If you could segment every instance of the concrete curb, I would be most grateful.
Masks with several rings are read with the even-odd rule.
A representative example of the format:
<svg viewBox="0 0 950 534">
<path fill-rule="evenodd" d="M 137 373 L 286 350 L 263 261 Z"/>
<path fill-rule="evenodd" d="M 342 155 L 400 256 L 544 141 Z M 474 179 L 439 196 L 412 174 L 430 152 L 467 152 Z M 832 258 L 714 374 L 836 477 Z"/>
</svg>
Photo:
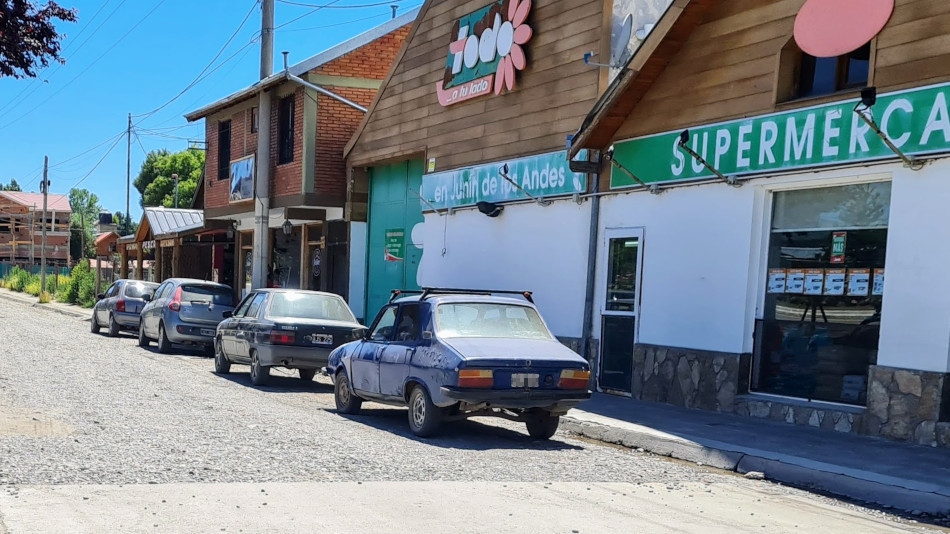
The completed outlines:
<svg viewBox="0 0 950 534">
<path fill-rule="evenodd" d="M 937 515 L 950 514 L 950 489 L 913 480 L 888 476 L 869 471 L 853 469 L 785 454 L 704 439 L 690 439 L 657 431 L 648 427 L 624 423 L 625 429 L 565 416 L 560 424 L 562 429 L 595 440 L 624 446 L 630 448 L 640 448 L 652 453 L 744 474 L 753 471 L 764 473 L 767 479 L 909 511 L 917 511 Z"/>
<path fill-rule="evenodd" d="M 34 301 L 32 296 L 25 298 L 12 295 L 4 291 L 0 291 L 0 299 L 16 302 L 32 306 L 32 307 L 47 310 L 64 315 L 80 319 L 88 319 L 91 315 L 91 310 L 85 310 L 81 308 L 74 309 L 64 308 L 60 306 L 39 303 Z"/>
</svg>

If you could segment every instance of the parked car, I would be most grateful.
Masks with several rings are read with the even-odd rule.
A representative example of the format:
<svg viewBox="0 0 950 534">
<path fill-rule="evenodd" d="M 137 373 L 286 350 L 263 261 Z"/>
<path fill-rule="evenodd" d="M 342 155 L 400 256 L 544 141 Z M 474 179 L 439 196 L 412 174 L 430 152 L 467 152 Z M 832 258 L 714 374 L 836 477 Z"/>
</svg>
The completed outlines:
<svg viewBox="0 0 950 534">
<path fill-rule="evenodd" d="M 116 337 L 121 330 L 137 330 L 139 325 L 141 311 L 146 303 L 143 297 L 152 295 L 158 286 L 156 283 L 129 279 L 120 279 L 110 285 L 106 292 L 97 296 L 97 301 L 92 310 L 91 325 L 91 333 L 98 333 L 103 326 L 107 326 L 109 337 Z"/>
<path fill-rule="evenodd" d="M 157 340 L 159 353 L 170 353 L 173 343 L 194 345 L 203 347 L 210 355 L 217 326 L 224 318 L 224 313 L 234 311 L 232 289 L 226 285 L 195 279 L 173 278 L 165 280 L 156 290 L 153 297 L 146 298 L 147 302 L 141 313 L 141 318 L 138 336 L 140 346 L 147 347 L 152 340 Z"/>
<path fill-rule="evenodd" d="M 591 396 L 588 387 L 590 368 L 585 360 L 556 340 L 541 318 L 529 292 L 519 292 L 520 299 L 500 295 L 513 292 L 427 289 L 420 292 L 395 292 L 389 304 L 380 311 L 364 339 L 347 344 L 333 351 L 325 371 L 334 381 L 336 407 L 342 413 L 357 414 L 364 400 L 407 406 L 410 431 L 422 438 L 436 433 L 442 421 L 478 416 L 497 416 L 525 422 L 530 436 L 547 440 L 556 432 L 561 415 Z M 407 298 L 406 293 L 421 293 Z"/>
<path fill-rule="evenodd" d="M 227 374 L 233 363 L 250 365 L 250 375 L 253 385 L 264 385 L 268 379 L 271 367 L 280 366 L 297 370 L 300 378 L 306 381 L 312 380 L 316 372 L 328 363 L 329 354 L 335 348 L 354 339 L 361 339 L 366 329 L 360 325 L 345 301 L 338 295 L 320 292 L 286 289 L 259 289 L 249 293 L 229 316 L 218 325 L 214 344 L 216 373 Z"/>
</svg>

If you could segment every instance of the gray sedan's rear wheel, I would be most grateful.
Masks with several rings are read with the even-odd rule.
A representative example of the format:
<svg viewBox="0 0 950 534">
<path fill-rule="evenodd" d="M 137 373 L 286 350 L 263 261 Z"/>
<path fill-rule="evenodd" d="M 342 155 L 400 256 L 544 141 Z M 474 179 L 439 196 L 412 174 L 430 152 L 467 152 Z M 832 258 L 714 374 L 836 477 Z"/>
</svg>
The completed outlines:
<svg viewBox="0 0 950 534">
<path fill-rule="evenodd" d="M 231 363 L 224 353 L 220 339 L 216 338 L 213 345 L 214 347 L 214 354 L 215 372 L 218 374 L 226 374 L 230 373 Z"/>
<path fill-rule="evenodd" d="M 359 414 L 363 400 L 354 393 L 352 389 L 347 375 L 345 371 L 341 369 L 336 375 L 334 382 L 334 392 L 336 408 L 339 413 L 348 414 Z"/>
<path fill-rule="evenodd" d="M 270 371 L 270 367 L 261 365 L 257 352 L 255 350 L 251 355 L 250 376 L 252 384 L 256 386 L 264 386 L 268 382 Z"/>
<path fill-rule="evenodd" d="M 550 439 L 556 432 L 559 425 L 560 416 L 555 416 L 545 410 L 536 409 L 527 414 L 526 424 L 529 435 L 533 438 L 538 439 Z"/>
<path fill-rule="evenodd" d="M 96 317 L 96 312 L 94 311 L 91 318 L 91 325 L 90 329 L 92 334 L 98 334 L 100 331 L 100 326 Z"/>
<path fill-rule="evenodd" d="M 312 369 L 298 369 L 299 378 L 303 381 L 308 382 L 312 381 L 316 374 L 316 370 Z"/>
<path fill-rule="evenodd" d="M 409 399 L 409 422 L 410 430 L 416 435 L 420 437 L 428 437 L 436 433 L 441 425 L 442 411 L 440 408 L 434 405 L 428 392 L 421 385 L 415 385 L 411 392 Z"/>
<path fill-rule="evenodd" d="M 109 314 L 109 325 L 108 333 L 109 337 L 115 337 L 119 335 L 120 331 L 120 326 L 116 321 L 113 314 Z"/>
<path fill-rule="evenodd" d="M 160 353 L 166 354 L 171 352 L 171 343 L 167 336 L 164 323 L 160 323 L 159 326 L 158 349 Z"/>
</svg>

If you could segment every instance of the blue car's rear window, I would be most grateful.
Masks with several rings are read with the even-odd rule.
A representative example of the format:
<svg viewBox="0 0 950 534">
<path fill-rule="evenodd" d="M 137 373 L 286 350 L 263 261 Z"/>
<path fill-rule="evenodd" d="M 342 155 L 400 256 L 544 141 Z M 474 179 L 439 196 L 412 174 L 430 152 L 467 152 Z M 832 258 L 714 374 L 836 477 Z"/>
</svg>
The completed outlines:
<svg viewBox="0 0 950 534">
<path fill-rule="evenodd" d="M 446 338 L 480 338 L 551 339 L 551 335 L 535 309 L 525 306 L 501 303 L 444 303 L 438 305 L 436 313 L 437 330 L 440 336 Z"/>
<path fill-rule="evenodd" d="M 205 286 L 189 285 L 187 286 L 182 286 L 182 295 L 181 300 L 185 302 L 196 302 L 194 301 L 210 302 L 216 305 L 229 306 L 234 305 L 232 292 L 228 288 L 215 286 Z"/>
</svg>

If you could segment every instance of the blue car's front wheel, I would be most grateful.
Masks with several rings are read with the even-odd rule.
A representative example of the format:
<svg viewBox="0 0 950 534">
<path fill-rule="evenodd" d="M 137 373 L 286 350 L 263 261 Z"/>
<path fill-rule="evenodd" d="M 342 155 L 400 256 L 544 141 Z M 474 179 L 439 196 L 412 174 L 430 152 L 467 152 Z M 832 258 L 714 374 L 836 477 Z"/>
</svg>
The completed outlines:
<svg viewBox="0 0 950 534">
<path fill-rule="evenodd" d="M 362 402 L 361 398 L 355 395 L 353 391 L 347 375 L 345 371 L 341 369 L 336 374 L 334 382 L 334 394 L 337 411 L 344 414 L 358 414 L 360 410 Z"/>
</svg>

